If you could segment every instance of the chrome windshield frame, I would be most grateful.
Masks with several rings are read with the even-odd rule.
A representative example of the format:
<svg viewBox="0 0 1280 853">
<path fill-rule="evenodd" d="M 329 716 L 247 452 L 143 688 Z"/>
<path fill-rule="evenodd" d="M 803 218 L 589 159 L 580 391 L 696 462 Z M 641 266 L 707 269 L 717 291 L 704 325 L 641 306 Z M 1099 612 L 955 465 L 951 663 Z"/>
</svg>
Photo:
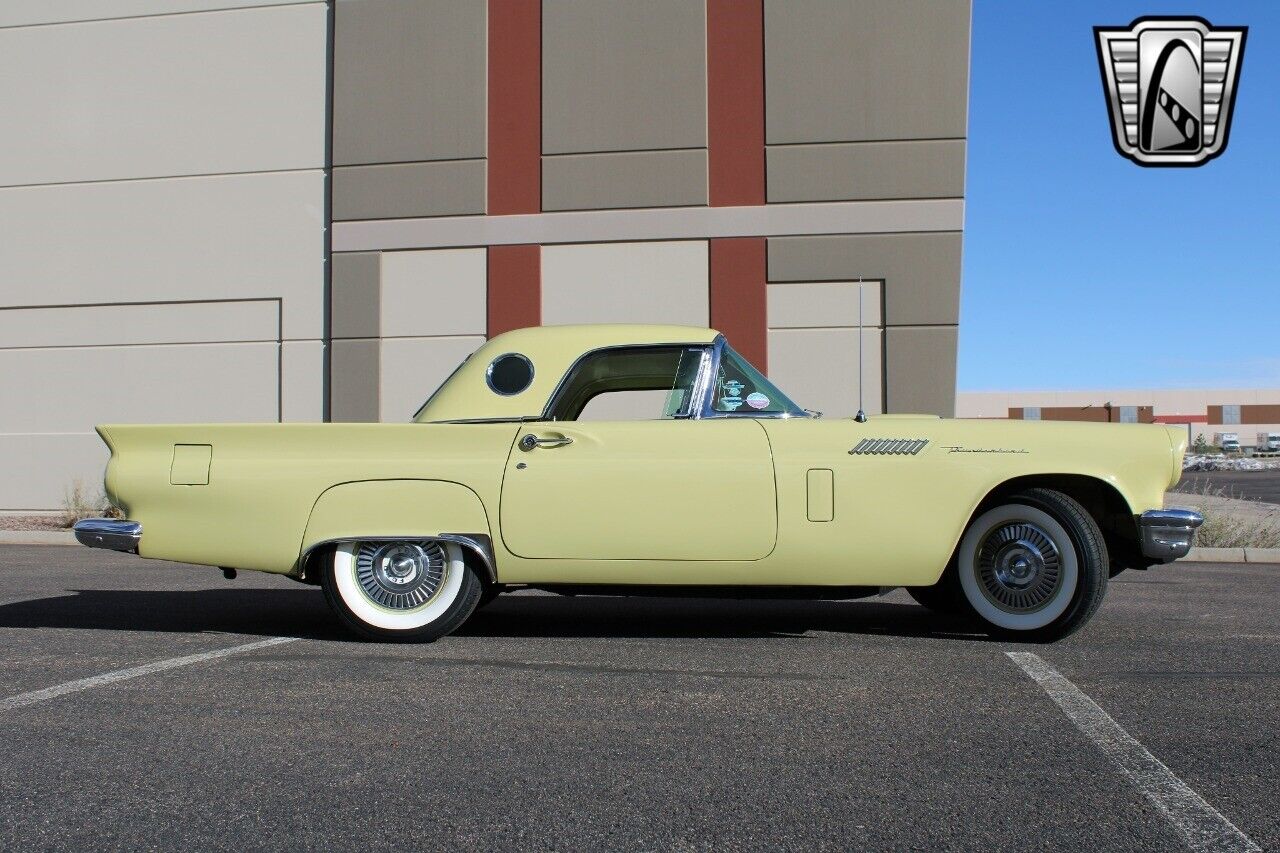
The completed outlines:
<svg viewBox="0 0 1280 853">
<path fill-rule="evenodd" d="M 813 417 L 783 393 L 783 397 L 791 408 L 784 412 L 765 413 L 752 410 L 747 411 L 725 412 L 717 411 L 712 408 L 712 401 L 714 396 L 715 382 L 727 343 L 725 336 L 720 333 L 710 346 L 710 358 L 705 360 L 703 366 L 704 374 L 700 376 L 695 389 L 701 393 L 701 399 L 696 419 L 726 418 L 774 419 L 807 418 Z"/>
</svg>

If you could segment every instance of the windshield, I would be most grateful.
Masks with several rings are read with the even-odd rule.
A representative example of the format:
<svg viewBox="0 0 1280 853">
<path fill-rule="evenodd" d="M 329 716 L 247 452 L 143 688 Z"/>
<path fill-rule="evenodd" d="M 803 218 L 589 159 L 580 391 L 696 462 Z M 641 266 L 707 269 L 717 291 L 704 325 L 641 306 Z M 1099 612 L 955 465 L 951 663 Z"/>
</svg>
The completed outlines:
<svg viewBox="0 0 1280 853">
<path fill-rule="evenodd" d="M 805 412 L 784 394 L 744 358 L 730 347 L 726 345 L 723 350 L 715 383 L 711 407 L 715 413 L 738 414 L 749 416 L 790 414 L 803 416 Z"/>
</svg>

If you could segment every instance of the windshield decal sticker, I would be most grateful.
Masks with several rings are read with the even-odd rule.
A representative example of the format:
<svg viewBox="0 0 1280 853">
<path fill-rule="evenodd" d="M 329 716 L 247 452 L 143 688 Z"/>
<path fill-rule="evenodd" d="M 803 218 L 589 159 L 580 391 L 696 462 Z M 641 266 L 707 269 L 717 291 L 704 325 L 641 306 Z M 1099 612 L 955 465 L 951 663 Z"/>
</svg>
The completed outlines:
<svg viewBox="0 0 1280 853">
<path fill-rule="evenodd" d="M 768 397 L 758 392 L 754 392 L 746 398 L 746 404 L 755 409 L 763 409 L 769 407 L 770 401 Z"/>
</svg>

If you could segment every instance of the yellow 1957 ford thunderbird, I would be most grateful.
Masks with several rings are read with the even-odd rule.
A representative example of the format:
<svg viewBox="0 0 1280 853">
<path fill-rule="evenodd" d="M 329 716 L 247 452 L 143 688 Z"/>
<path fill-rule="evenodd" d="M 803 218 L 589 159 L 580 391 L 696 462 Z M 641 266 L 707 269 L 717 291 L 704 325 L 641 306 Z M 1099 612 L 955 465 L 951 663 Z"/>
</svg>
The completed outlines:
<svg viewBox="0 0 1280 853">
<path fill-rule="evenodd" d="M 102 425 L 97 430 L 112 452 L 106 475 L 106 492 L 130 520 L 91 519 L 75 526 L 80 543 L 154 558 L 276 573 L 321 586 L 341 621 L 366 638 L 428 641 L 453 631 L 499 592 L 525 587 L 576 593 L 856 598 L 901 585 L 926 608 L 968 616 L 991 633 L 1046 642 L 1072 633 L 1097 611 L 1111 574 L 1175 559 L 1189 550 L 1201 518 L 1193 512 L 1162 508 L 1164 492 L 1180 479 L 1185 440 L 1182 431 L 1158 426 L 948 420 L 911 414 L 824 420 L 796 405 L 710 329 L 672 326 L 601 325 L 530 328 L 495 336 L 469 357 L 406 424 Z"/>
</svg>

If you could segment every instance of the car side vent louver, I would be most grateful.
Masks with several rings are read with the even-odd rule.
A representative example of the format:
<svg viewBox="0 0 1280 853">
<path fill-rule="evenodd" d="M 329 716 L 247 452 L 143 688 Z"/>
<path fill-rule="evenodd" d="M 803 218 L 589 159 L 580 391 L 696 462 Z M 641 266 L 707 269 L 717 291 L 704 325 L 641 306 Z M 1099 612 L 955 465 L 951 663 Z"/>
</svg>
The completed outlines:
<svg viewBox="0 0 1280 853">
<path fill-rule="evenodd" d="M 930 441 L 925 439 L 898 439 L 868 438 L 860 441 L 855 447 L 847 452 L 851 455 L 917 455 Z"/>
</svg>

